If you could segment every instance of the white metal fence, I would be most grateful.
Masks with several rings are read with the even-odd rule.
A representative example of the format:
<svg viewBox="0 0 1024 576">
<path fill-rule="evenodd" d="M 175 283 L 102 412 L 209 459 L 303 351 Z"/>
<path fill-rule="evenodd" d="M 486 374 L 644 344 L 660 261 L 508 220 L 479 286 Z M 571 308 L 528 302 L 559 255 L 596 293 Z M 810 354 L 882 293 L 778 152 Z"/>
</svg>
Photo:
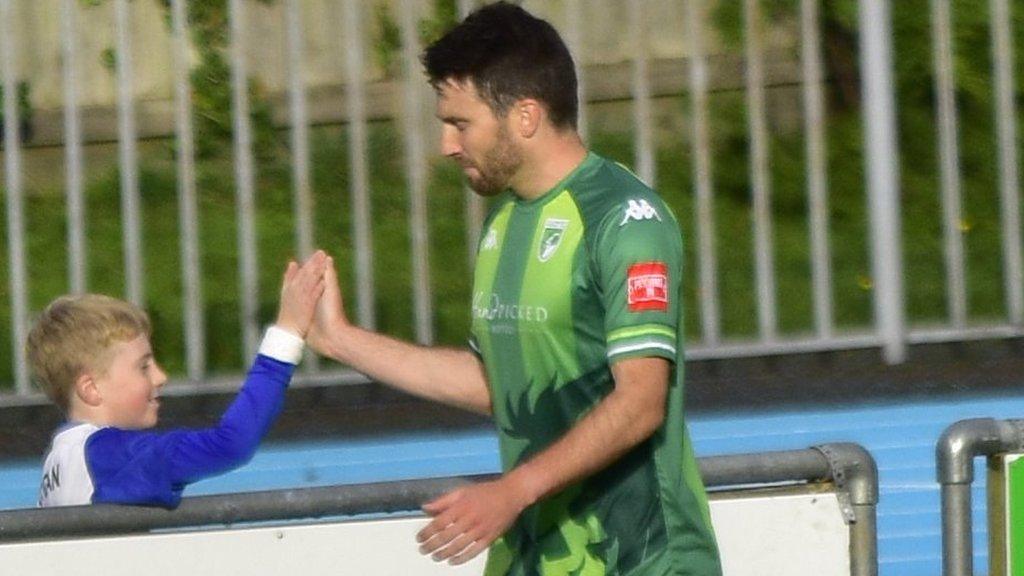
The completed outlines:
<svg viewBox="0 0 1024 576">
<path fill-rule="evenodd" d="M 770 128 L 766 100 L 766 2 L 746 0 L 742 3 L 743 85 L 748 126 L 752 252 L 756 307 L 756 335 L 744 338 L 727 337 L 722 327 L 719 260 L 721 235 L 715 215 L 716 191 L 709 98 L 711 91 L 709 38 L 715 34 L 709 13 L 719 4 L 710 0 L 630 0 L 619 4 L 629 16 L 622 28 L 630 83 L 623 96 L 631 102 L 636 173 L 657 187 L 657 120 L 653 109 L 651 29 L 666 11 L 681 14 L 686 49 L 673 72 L 688 103 L 689 127 L 677 137 L 690 148 L 693 213 L 680 215 L 694 233 L 688 241 L 696 246 L 692 280 L 698 287 L 699 338 L 689 344 L 691 359 L 880 346 L 889 362 L 903 361 L 908 343 L 1024 335 L 1024 282 L 1021 250 L 1020 193 L 1013 17 L 1010 0 L 992 0 L 978 5 L 990 12 L 993 105 L 1001 222 L 1004 317 L 981 325 L 969 320 L 961 205 L 963 171 L 959 151 L 950 0 L 930 2 L 943 233 L 948 318 L 938 326 L 916 326 L 908 322 L 905 300 L 906 266 L 902 257 L 900 179 L 890 0 L 859 0 L 859 71 L 864 139 L 864 193 L 869 210 L 874 327 L 852 332 L 837 326 L 831 242 L 825 69 L 819 0 L 799 0 L 796 10 L 800 101 L 791 104 L 801 112 L 805 146 L 808 247 L 814 330 L 796 335 L 780 329 L 777 248 L 773 228 Z M 394 112 L 398 116 L 408 185 L 411 287 L 415 339 L 427 343 L 435 340 L 435 294 L 431 291 L 429 187 L 432 144 L 428 111 L 433 99 L 420 73 L 418 20 L 430 3 L 418 0 L 393 1 L 403 49 Z M 366 19 L 374 4 L 352 0 L 323 3 L 340 12 L 344 94 L 352 223 L 353 316 L 366 327 L 376 326 L 372 193 L 367 135 L 370 112 Z M 170 1 L 173 93 L 173 135 L 176 151 L 185 358 L 183 378 L 196 384 L 208 379 L 196 168 L 186 0 Z M 252 356 L 258 339 L 258 269 L 283 263 L 260 261 L 255 228 L 253 139 L 247 78 L 259 72 L 260 62 L 251 62 L 251 44 L 263 41 L 246 21 L 251 2 L 229 0 L 231 92 L 237 221 L 238 279 L 243 358 Z M 54 0 L 52 17 L 59 19 L 62 48 L 63 132 L 69 291 L 88 291 L 88 224 L 84 186 L 83 149 L 88 145 L 82 129 L 80 39 L 92 30 L 81 27 L 82 2 Z M 145 304 L 147 269 L 142 242 L 136 95 L 133 77 L 133 13 L 140 5 L 126 0 L 112 0 L 116 36 L 117 131 L 126 298 Z M 318 243 L 314 236 L 311 173 L 309 83 L 303 69 L 309 50 L 304 38 L 312 3 L 280 0 L 287 76 L 284 92 L 291 149 L 296 252 L 307 255 Z M 26 246 L 33 236 L 25 221 L 22 144 L 15 129 L 4 132 L 3 161 L 11 339 L 14 358 L 20 358 L 30 318 Z M 602 39 L 587 38 L 589 18 L 610 5 L 600 0 L 524 3 L 559 26 L 580 62 L 580 93 L 590 100 L 600 81 L 589 53 Z M 0 62 L 4 95 L 16 95 L 19 81 L 36 72 L 23 66 L 16 70 L 20 52 L 35 49 L 17 25 L 16 10 L 29 0 L 0 0 Z M 465 245 L 476 245 L 484 208 L 480 200 L 466 190 Z M 23 361 L 14 361 L 12 398 L 34 396 Z M 19 125 L 16 98 L 4 98 L 3 116 L 8 127 Z M 582 106 L 582 133 L 594 132 L 589 106 Z M 472 10 L 472 0 L 457 1 L 460 15 Z M 311 360 L 313 375 L 334 376 Z"/>
</svg>

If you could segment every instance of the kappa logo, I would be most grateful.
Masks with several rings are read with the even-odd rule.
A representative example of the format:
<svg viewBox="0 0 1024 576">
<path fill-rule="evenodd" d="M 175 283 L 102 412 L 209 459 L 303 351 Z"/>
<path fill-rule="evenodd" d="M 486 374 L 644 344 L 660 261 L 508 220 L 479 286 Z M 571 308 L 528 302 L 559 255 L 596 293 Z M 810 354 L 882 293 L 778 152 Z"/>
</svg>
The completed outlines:
<svg viewBox="0 0 1024 576">
<path fill-rule="evenodd" d="M 638 200 L 629 200 L 622 220 L 620 226 L 624 225 L 632 219 L 637 221 L 655 219 L 661 222 L 661 218 L 657 211 L 644 199 Z"/>
<path fill-rule="evenodd" d="M 553 218 L 549 218 L 545 221 L 538 251 L 538 259 L 542 262 L 547 262 L 555 253 L 559 247 L 567 229 L 569 224 L 569 220 Z"/>
<path fill-rule="evenodd" d="M 485 237 L 482 246 L 482 251 L 489 251 L 497 248 L 498 242 L 496 229 L 491 228 Z"/>
</svg>

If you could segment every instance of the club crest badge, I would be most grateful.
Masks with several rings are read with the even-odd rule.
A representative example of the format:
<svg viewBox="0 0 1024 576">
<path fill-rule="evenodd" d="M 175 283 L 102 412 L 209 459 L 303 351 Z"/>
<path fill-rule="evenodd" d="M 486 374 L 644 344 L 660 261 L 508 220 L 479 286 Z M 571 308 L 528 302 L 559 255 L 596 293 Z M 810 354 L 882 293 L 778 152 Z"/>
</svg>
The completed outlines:
<svg viewBox="0 0 1024 576">
<path fill-rule="evenodd" d="M 569 224 L 569 220 L 554 218 L 548 218 L 544 223 L 544 225 L 538 249 L 538 259 L 542 262 L 547 262 L 557 251 L 561 243 Z"/>
</svg>

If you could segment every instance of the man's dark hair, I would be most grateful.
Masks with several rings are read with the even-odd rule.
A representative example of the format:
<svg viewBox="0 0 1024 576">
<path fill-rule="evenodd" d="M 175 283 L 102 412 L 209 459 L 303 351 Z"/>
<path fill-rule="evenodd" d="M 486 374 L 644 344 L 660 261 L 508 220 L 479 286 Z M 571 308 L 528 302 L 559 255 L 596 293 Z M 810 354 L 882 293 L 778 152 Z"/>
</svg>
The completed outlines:
<svg viewBox="0 0 1024 576">
<path fill-rule="evenodd" d="M 427 48 L 421 58 L 431 85 L 437 88 L 450 79 L 459 82 L 472 81 L 481 97 L 497 115 L 504 115 L 518 99 L 533 98 L 545 104 L 552 123 L 558 128 L 576 127 L 578 106 L 576 76 L 573 61 L 568 49 L 555 29 L 547 22 L 533 16 L 517 5 L 503 1 L 481 7 Z"/>
</svg>

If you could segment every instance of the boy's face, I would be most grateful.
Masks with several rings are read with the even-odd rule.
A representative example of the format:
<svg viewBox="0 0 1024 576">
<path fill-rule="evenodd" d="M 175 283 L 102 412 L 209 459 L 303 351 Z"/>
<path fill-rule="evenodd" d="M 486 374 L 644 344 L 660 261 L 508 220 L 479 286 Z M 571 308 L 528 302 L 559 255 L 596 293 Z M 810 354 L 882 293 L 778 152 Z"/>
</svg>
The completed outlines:
<svg viewBox="0 0 1024 576">
<path fill-rule="evenodd" d="M 107 424 L 126 429 L 139 429 L 153 427 L 157 422 L 159 407 L 159 390 L 167 380 L 167 376 L 155 361 L 148 336 L 144 334 L 130 341 L 117 343 L 112 347 L 110 364 L 105 372 L 95 377 L 96 386 L 101 396 Z"/>
</svg>

